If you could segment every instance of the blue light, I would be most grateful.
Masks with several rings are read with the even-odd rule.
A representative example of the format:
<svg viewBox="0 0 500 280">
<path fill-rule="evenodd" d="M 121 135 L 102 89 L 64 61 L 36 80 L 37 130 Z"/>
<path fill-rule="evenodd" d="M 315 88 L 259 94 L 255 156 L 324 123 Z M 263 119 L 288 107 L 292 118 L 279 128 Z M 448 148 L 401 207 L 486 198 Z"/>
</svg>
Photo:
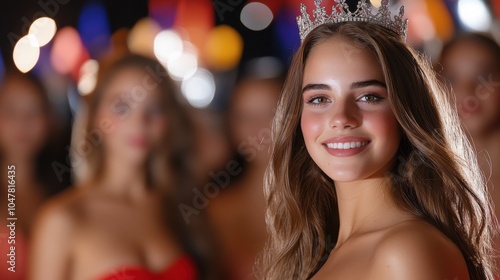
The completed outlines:
<svg viewBox="0 0 500 280">
<path fill-rule="evenodd" d="M 78 26 L 78 30 L 82 39 L 82 42 L 93 58 L 99 58 L 110 48 L 110 30 L 108 18 L 106 10 L 103 4 L 99 2 L 91 2 L 86 4 L 85 4 L 80 15 Z"/>
<path fill-rule="evenodd" d="M 275 29 L 276 34 L 284 57 L 282 57 L 283 61 L 291 61 L 291 57 L 300 45 L 300 38 L 298 32 L 296 20 L 292 9 L 285 7 L 283 7 L 276 16 Z"/>
</svg>

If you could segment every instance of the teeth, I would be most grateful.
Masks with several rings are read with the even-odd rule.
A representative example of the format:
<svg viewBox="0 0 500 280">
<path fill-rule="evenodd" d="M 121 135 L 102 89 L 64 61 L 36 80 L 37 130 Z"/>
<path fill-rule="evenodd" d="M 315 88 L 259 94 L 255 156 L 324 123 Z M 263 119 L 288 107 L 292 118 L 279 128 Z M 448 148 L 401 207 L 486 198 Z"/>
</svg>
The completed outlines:
<svg viewBox="0 0 500 280">
<path fill-rule="evenodd" d="M 350 149 L 359 147 L 364 146 L 368 144 L 368 141 L 365 141 L 361 142 L 353 142 L 335 143 L 328 143 L 326 144 L 328 148 L 333 149 Z"/>
</svg>

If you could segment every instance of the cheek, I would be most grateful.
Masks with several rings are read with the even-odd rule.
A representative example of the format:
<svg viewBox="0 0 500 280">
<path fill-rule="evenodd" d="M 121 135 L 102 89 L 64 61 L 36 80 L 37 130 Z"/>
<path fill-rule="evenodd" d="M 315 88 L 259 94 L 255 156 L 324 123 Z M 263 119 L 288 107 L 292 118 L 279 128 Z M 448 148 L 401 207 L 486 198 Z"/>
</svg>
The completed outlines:
<svg viewBox="0 0 500 280">
<path fill-rule="evenodd" d="M 367 115 L 363 118 L 363 124 L 375 137 L 378 141 L 384 153 L 389 152 L 395 152 L 399 146 L 401 135 L 401 131 L 397 120 L 391 110 L 383 112 L 379 112 L 375 114 Z"/>
<path fill-rule="evenodd" d="M 155 144 L 160 141 L 164 140 L 166 134 L 168 129 L 168 120 L 164 117 L 156 117 L 152 119 L 151 120 L 148 126 L 148 132 L 149 136 L 151 139 Z"/>
<path fill-rule="evenodd" d="M 102 133 L 104 146 L 108 148 L 119 146 L 120 142 L 124 142 L 119 139 L 125 139 L 126 135 L 126 126 L 124 126 L 124 119 L 119 115 L 114 113 L 109 110 L 101 109 L 97 111 L 96 117 L 93 124 L 94 129 L 98 129 Z M 88 131 L 85 133 L 93 133 Z"/>
<path fill-rule="evenodd" d="M 39 141 L 43 141 L 47 136 L 48 125 L 48 121 L 46 118 L 42 117 L 40 118 L 35 118 L 32 120 L 32 124 L 30 128 L 33 138 Z"/>
<path fill-rule="evenodd" d="M 310 141 L 315 141 L 321 134 L 323 130 L 323 126 L 325 122 L 323 114 L 314 113 L 303 110 L 301 118 L 301 127 L 304 139 L 306 143 Z"/>
</svg>

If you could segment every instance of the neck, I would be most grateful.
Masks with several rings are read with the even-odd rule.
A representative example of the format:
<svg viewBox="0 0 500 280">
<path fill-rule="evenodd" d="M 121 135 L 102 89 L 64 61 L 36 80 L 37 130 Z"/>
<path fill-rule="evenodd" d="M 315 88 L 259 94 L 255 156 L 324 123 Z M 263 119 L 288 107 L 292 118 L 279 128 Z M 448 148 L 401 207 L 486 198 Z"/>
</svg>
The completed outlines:
<svg viewBox="0 0 500 280">
<path fill-rule="evenodd" d="M 335 182 L 335 188 L 338 202 L 339 216 L 340 221 L 339 234 L 337 242 L 337 246 L 341 246 L 348 238 L 388 226 L 398 219 L 403 219 L 406 214 L 399 210 L 389 195 L 390 181 L 386 178 L 375 178 L 352 182 Z"/>
<path fill-rule="evenodd" d="M 143 165 L 129 164 L 123 163 L 123 160 L 108 158 L 104 164 L 102 175 L 99 181 L 99 185 L 107 192 L 113 195 L 128 198 L 136 198 L 142 196 L 147 193 L 148 188 L 147 179 L 147 173 L 145 164 Z"/>
</svg>

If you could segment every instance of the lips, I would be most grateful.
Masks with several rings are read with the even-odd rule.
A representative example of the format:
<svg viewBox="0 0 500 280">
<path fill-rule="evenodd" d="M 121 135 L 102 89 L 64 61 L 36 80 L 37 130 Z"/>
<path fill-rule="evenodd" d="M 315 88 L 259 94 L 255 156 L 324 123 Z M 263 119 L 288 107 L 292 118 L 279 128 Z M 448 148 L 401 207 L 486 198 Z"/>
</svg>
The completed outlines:
<svg viewBox="0 0 500 280">
<path fill-rule="evenodd" d="M 358 137 L 336 137 L 327 140 L 322 143 L 325 148 L 326 148 L 327 152 L 334 156 L 339 157 L 344 157 L 353 156 L 363 151 L 371 142 L 368 138 Z"/>
</svg>

